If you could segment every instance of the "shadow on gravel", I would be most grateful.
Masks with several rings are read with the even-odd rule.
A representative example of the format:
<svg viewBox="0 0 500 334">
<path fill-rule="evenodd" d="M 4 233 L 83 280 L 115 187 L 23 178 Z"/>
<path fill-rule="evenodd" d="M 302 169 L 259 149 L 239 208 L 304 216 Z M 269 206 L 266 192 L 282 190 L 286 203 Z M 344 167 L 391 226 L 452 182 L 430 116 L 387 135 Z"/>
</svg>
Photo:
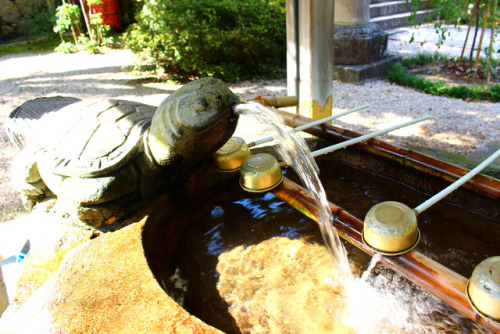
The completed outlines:
<svg viewBox="0 0 500 334">
<path fill-rule="evenodd" d="M 125 95 L 131 95 L 140 96 L 158 94 L 169 94 L 175 91 L 174 89 L 164 89 L 153 87 L 148 87 L 143 85 L 153 82 L 160 82 L 153 79 L 135 79 L 125 78 L 111 79 L 121 72 L 126 72 L 119 66 L 110 66 L 112 67 L 93 68 L 56 73 L 31 74 L 27 77 L 13 78 L 0 80 L 0 86 L 8 87 L 6 90 L 2 89 L 2 94 L 4 98 L 9 97 L 18 97 L 20 91 L 28 92 L 32 98 L 50 94 L 94 94 L 98 97 L 109 96 L 118 98 Z"/>
</svg>

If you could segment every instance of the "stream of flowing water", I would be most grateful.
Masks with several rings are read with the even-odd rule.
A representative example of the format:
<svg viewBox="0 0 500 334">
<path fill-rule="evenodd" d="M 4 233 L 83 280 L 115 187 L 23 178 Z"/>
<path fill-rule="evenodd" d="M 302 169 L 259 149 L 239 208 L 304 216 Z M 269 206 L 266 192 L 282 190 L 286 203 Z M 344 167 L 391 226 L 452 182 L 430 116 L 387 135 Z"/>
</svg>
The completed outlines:
<svg viewBox="0 0 500 334">
<path fill-rule="evenodd" d="M 318 223 L 325 244 L 334 265 L 339 273 L 341 284 L 345 284 L 353 279 L 352 273 L 349 264 L 346 251 L 338 236 L 334 231 L 332 215 L 324 188 L 319 178 L 319 169 L 315 161 L 311 155 L 311 152 L 305 141 L 292 130 L 286 126 L 283 120 L 276 112 L 257 103 L 249 102 L 239 103 L 235 106 L 235 111 L 241 114 L 250 115 L 269 127 L 278 143 L 278 152 L 284 161 L 293 168 L 302 181 L 304 185 L 312 194 L 319 208 Z"/>
</svg>

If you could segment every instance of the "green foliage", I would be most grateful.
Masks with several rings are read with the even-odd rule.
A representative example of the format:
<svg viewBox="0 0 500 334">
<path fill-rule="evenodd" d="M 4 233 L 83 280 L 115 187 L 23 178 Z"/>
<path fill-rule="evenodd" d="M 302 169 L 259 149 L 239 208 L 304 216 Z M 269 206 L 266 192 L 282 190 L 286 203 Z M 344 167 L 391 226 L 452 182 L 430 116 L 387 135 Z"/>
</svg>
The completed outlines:
<svg viewBox="0 0 500 334">
<path fill-rule="evenodd" d="M 466 100 L 488 100 L 497 102 L 500 101 L 500 85 L 475 85 L 470 87 L 465 85 L 455 86 L 450 86 L 440 82 L 434 82 L 423 78 L 417 75 L 412 75 L 408 73 L 404 65 L 400 63 L 396 63 L 391 68 L 388 74 L 389 80 L 403 86 L 407 86 L 426 93 L 439 96 L 446 96 Z"/>
<path fill-rule="evenodd" d="M 437 27 L 441 27 L 443 24 L 451 24 L 456 25 L 463 24 L 470 15 L 469 8 L 470 3 L 475 1 L 467 0 L 433 0 L 433 16 L 426 18 L 426 20 L 436 24 Z M 422 0 L 406 0 L 406 3 L 412 3 L 412 12 L 409 18 L 410 23 L 414 25 L 419 25 L 423 23 L 423 20 L 417 21 L 417 12 L 419 11 Z"/>
<path fill-rule="evenodd" d="M 40 52 L 45 52 L 52 51 L 61 41 L 56 37 L 52 37 L 54 38 L 41 39 L 33 41 L 13 42 L 9 42 L 4 44 L 0 44 L 0 55 L 15 54 L 21 53 Z"/>
<path fill-rule="evenodd" d="M 55 49 L 54 47 L 54 51 L 63 53 L 68 54 L 73 53 L 77 51 L 77 49 L 76 45 L 70 42 L 62 41 Z"/>
<path fill-rule="evenodd" d="M 91 53 L 98 53 L 100 46 L 108 45 L 113 43 L 113 38 L 106 36 L 110 30 L 109 26 L 103 24 L 102 15 L 101 13 L 89 13 L 88 37 L 81 32 L 81 11 L 79 7 L 73 4 L 63 3 L 61 6 L 57 7 L 56 14 L 56 24 L 54 27 L 54 32 L 59 33 L 62 41 L 60 45 L 54 50 L 59 52 L 68 53 L 76 52 L 80 47 Z M 63 34 L 70 30 L 71 30 L 74 42 L 74 44 L 63 40 Z M 90 6 L 101 4 L 103 0 L 85 0 L 89 7 Z"/>
<path fill-rule="evenodd" d="M 440 38 L 437 43 L 438 48 L 452 35 L 448 27 L 453 26 L 458 27 L 459 25 L 468 24 L 470 28 L 482 26 L 486 22 L 486 26 L 494 30 L 497 39 L 498 31 L 495 27 L 500 18 L 500 12 L 496 11 L 496 7 L 498 0 L 480 0 L 478 10 L 475 16 L 471 17 L 474 11 L 476 0 L 432 0 L 433 10 L 433 15 L 425 17 L 425 20 L 433 25 Z M 406 3 L 411 3 L 413 6 L 413 10 L 409 20 L 410 25 L 418 26 L 424 24 L 424 19 L 416 20 L 417 16 L 422 0 L 406 0 Z M 471 36 L 469 40 L 474 40 L 473 45 L 475 45 L 477 36 L 473 33 L 470 34 L 475 36 Z M 488 47 L 482 46 L 478 48 L 484 48 L 485 55 L 488 55 Z M 464 54 L 467 47 L 465 42 L 461 53 Z M 410 43 L 414 42 L 414 35 L 411 36 Z M 491 50 L 493 51 L 500 52 L 500 50 Z"/>
<path fill-rule="evenodd" d="M 169 79 L 182 80 L 197 76 L 216 76 L 229 81 L 260 77 L 272 77 L 278 75 L 285 65 L 286 33 L 285 0 L 201 0 L 197 1 L 185 0 L 149 0 L 137 17 L 137 23 L 129 28 L 125 37 L 126 46 L 139 56 L 139 62 L 135 68 L 139 70 L 153 67 L 158 75 L 166 75 Z"/>
<path fill-rule="evenodd" d="M 452 25 L 458 26 L 459 25 L 465 23 L 466 19 L 470 16 L 469 7 L 470 0 L 433 0 L 433 14 L 425 18 L 426 22 L 433 24 L 440 37 L 437 43 L 438 46 L 443 45 L 445 40 L 450 36 L 450 33 L 447 26 Z M 412 13 L 409 18 L 409 24 L 418 26 L 423 24 L 424 20 L 423 18 L 417 21 L 417 14 L 420 9 L 421 0 L 406 0 L 406 3 L 412 3 L 413 7 Z M 410 41 L 413 42 L 413 35 Z"/>
<path fill-rule="evenodd" d="M 90 20 L 90 28 L 92 32 L 90 35 L 91 36 L 90 41 L 93 46 L 94 44 L 96 48 L 103 45 L 109 45 L 113 43 L 113 38 L 107 36 L 110 30 L 110 26 L 103 24 L 102 13 L 92 13 L 89 18 Z M 86 43 L 87 46 L 90 43 Z"/>
<path fill-rule="evenodd" d="M 97 42 L 93 40 L 92 40 L 87 36 L 83 34 L 81 34 L 80 36 L 79 34 L 78 41 L 79 45 L 81 46 L 90 53 L 95 53 L 93 54 L 99 53 L 99 46 Z"/>
<path fill-rule="evenodd" d="M 436 63 L 446 58 L 436 53 L 435 54 L 425 53 L 419 53 L 417 56 L 404 58 L 402 61 L 403 66 L 407 67 L 415 65 L 423 65 L 431 63 Z"/>
<path fill-rule="evenodd" d="M 56 24 L 53 29 L 55 33 L 63 34 L 71 29 L 71 27 L 79 22 L 81 13 L 80 9 L 77 5 L 66 3 L 56 8 Z"/>
</svg>

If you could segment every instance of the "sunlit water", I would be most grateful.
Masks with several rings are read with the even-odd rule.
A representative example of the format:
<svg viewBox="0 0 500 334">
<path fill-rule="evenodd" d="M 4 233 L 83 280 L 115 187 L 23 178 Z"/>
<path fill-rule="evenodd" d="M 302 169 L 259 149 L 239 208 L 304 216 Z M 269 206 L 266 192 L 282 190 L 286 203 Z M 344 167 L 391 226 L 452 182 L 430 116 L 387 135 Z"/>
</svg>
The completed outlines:
<svg viewBox="0 0 500 334">
<path fill-rule="evenodd" d="M 346 251 L 338 236 L 334 231 L 332 224 L 333 219 L 325 191 L 318 175 L 319 169 L 311 154 L 311 152 L 305 141 L 292 130 L 286 126 L 283 120 L 276 112 L 257 103 L 249 102 L 244 103 L 240 103 L 235 106 L 235 112 L 247 115 L 251 115 L 270 128 L 274 137 L 277 141 L 278 147 L 278 152 L 284 161 L 293 168 L 302 181 L 304 185 L 312 194 L 319 208 L 318 221 L 321 233 L 330 256 L 339 273 L 342 282 L 347 282 L 352 280 L 352 275 L 347 257 Z"/>
<path fill-rule="evenodd" d="M 361 276 L 361 281 L 366 281 L 368 278 L 371 272 L 375 267 L 380 260 L 381 260 L 382 256 L 381 254 L 375 254 L 370 262 L 368 267 L 363 273 Z"/>
<path fill-rule="evenodd" d="M 171 291 L 190 313 L 227 333 L 441 333 L 446 334 L 487 333 L 436 298 L 397 274 L 378 261 L 379 255 L 372 258 L 344 241 L 354 277 L 352 284 L 339 284 L 339 276 L 332 264 L 316 223 L 269 192 L 261 194 L 243 192 L 236 182 L 228 182 L 207 199 L 195 204 L 198 210 L 206 206 L 199 221 L 194 221 L 177 248 L 173 264 L 162 267 L 168 269 L 162 277 L 165 283 L 171 282 Z M 466 276 L 486 252 L 498 252 L 498 246 L 494 250 L 479 243 L 470 251 L 454 252 L 452 256 L 446 249 L 455 244 L 460 232 L 454 230 L 445 235 L 436 232 L 463 225 L 469 236 L 477 233 L 476 238 L 467 238 L 468 246 L 475 240 L 482 240 L 483 234 L 478 232 L 477 225 L 487 228 L 492 240 L 498 240 L 500 231 L 495 233 L 496 223 L 449 206 L 443 206 L 431 214 L 434 221 L 427 222 L 424 216 L 421 221 L 422 239 L 420 250 L 442 263 Z M 358 217 L 363 216 L 374 203 L 402 197 L 410 203 L 419 203 L 425 195 L 412 193 L 407 187 L 388 182 L 385 178 L 330 162 L 326 165 L 321 162 L 322 181 L 330 199 Z M 284 170 L 286 176 L 300 183 L 292 171 Z"/>
<path fill-rule="evenodd" d="M 204 224 L 194 224 L 178 250 L 174 266 L 164 280 L 172 282 L 171 293 L 181 303 L 186 293 L 186 309 L 210 324 L 229 333 L 479 333 L 488 333 L 482 327 L 468 320 L 433 296 L 387 268 L 380 261 L 382 256 L 376 255 L 370 260 L 365 254 L 348 244 L 349 256 L 354 273 L 350 270 L 346 251 L 332 227 L 331 216 L 325 192 L 317 174 L 318 168 L 314 160 L 310 158 L 307 145 L 284 126 L 280 117 L 262 106 L 238 105 L 238 112 L 252 115 L 270 126 L 280 145 L 279 154 L 294 168 L 304 184 L 314 195 L 322 211 L 319 229 L 315 228 L 312 221 L 275 197 L 272 193 L 258 194 L 246 193 L 227 202 L 217 200 Z M 342 204 L 349 211 L 361 217 L 374 204 L 391 198 L 385 198 L 386 181 L 381 189 L 375 190 L 366 184 L 374 181 L 372 175 L 369 182 L 352 183 L 343 178 L 349 173 L 335 172 L 343 176 L 332 178 L 325 169 L 324 181 L 333 202 Z M 461 222 L 461 216 L 443 217 L 435 213 L 436 219 L 443 225 L 445 221 L 462 223 L 477 222 L 477 217 L 464 218 Z M 432 242 L 439 252 L 438 257 L 448 255 L 439 248 L 449 249 L 449 245 L 440 238 Z M 472 254 L 459 253 L 452 257 L 453 263 L 461 263 Z M 430 244 L 431 234 L 425 233 L 426 223 L 423 218 L 423 244 Z M 420 198 L 412 199 L 404 189 L 401 200 L 421 202 Z M 326 247 L 317 244 L 322 237 Z M 454 246 L 456 238 L 449 238 Z M 448 215 L 454 211 L 443 210 Z"/>
</svg>

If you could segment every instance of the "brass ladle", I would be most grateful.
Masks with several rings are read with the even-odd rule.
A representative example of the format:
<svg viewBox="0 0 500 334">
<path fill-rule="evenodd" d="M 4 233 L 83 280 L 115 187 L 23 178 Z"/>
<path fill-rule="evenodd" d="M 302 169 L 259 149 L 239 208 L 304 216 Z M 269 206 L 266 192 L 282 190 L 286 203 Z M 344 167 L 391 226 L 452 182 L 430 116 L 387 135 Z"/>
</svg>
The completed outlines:
<svg viewBox="0 0 500 334">
<path fill-rule="evenodd" d="M 244 190 L 255 192 L 262 192 L 267 191 L 279 185 L 282 179 L 281 167 L 287 166 L 287 162 L 278 163 L 276 158 L 269 154 L 262 153 L 250 156 L 242 163 L 240 170 L 240 184 Z M 431 116 L 425 116 L 414 120 L 406 122 L 381 130 L 377 131 L 340 143 L 312 152 L 311 155 L 314 158 L 318 156 L 338 150 L 357 143 L 389 132 L 410 125 L 429 119 Z"/>
<path fill-rule="evenodd" d="M 274 139 L 272 136 L 269 136 L 246 144 L 244 140 L 238 137 L 231 137 L 226 144 L 213 155 L 215 164 L 218 169 L 225 172 L 230 172 L 237 171 L 240 167 L 245 159 L 250 156 L 250 152 L 249 148 L 268 142 Z M 315 121 L 311 122 L 293 129 L 294 132 L 302 131 L 309 128 L 313 127 L 340 117 L 369 107 L 369 105 L 364 105 Z"/>
</svg>

